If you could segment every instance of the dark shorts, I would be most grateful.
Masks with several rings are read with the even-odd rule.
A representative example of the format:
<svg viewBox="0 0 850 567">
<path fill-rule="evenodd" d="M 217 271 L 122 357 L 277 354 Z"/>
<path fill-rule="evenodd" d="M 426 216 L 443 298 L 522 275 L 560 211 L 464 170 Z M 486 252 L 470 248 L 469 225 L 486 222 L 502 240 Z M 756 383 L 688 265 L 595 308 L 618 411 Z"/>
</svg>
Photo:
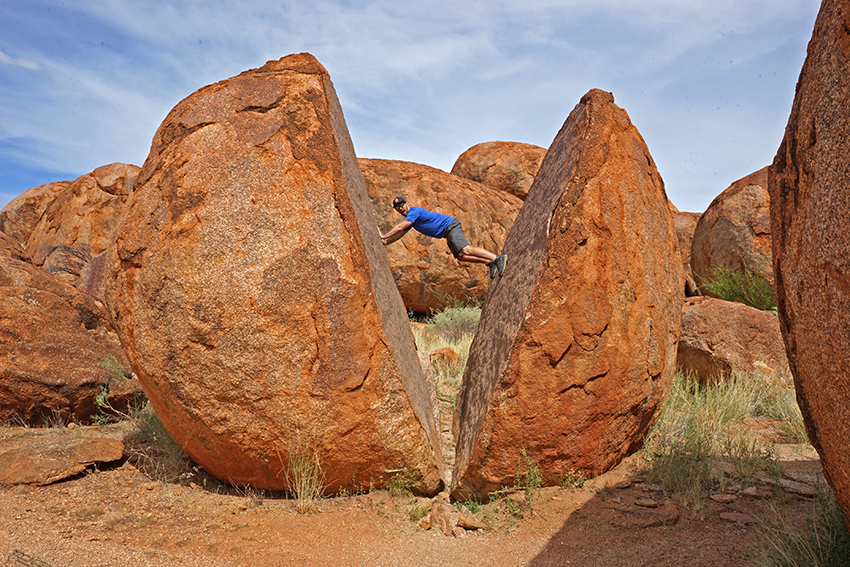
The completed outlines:
<svg viewBox="0 0 850 567">
<path fill-rule="evenodd" d="M 455 258 L 459 256 L 462 249 L 470 244 L 469 243 L 463 232 L 461 222 L 454 218 L 445 230 L 442 237 L 445 238 L 449 247 Z"/>
</svg>

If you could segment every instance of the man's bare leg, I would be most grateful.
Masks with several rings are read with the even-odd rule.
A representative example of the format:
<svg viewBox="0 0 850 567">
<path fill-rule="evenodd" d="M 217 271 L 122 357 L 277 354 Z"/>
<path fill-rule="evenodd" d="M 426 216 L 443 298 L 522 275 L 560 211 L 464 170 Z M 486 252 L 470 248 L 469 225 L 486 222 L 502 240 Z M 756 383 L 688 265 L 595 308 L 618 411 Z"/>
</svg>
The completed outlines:
<svg viewBox="0 0 850 567">
<path fill-rule="evenodd" d="M 457 257 L 458 261 L 470 263 L 479 263 L 488 264 L 496 259 L 497 255 L 479 247 L 467 246 L 460 250 L 459 256 Z"/>
</svg>

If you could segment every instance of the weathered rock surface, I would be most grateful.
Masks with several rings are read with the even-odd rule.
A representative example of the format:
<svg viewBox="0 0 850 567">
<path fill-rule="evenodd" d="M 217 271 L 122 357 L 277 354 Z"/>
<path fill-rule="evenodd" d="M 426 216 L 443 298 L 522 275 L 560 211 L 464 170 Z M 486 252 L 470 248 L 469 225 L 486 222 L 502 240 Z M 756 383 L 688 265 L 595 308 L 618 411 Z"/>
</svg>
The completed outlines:
<svg viewBox="0 0 850 567">
<path fill-rule="evenodd" d="M 769 172 L 773 262 L 781 326 L 799 403 L 810 439 L 821 458 L 825 474 L 841 505 L 846 521 L 850 525 L 850 338 L 850 195 L 847 163 L 850 152 L 850 54 L 850 4 L 835 0 L 825 0 L 821 6 L 800 78 L 785 135 Z"/>
<path fill-rule="evenodd" d="M 20 245 L 17 240 L 6 234 L 7 233 L 0 232 L 0 256 L 11 258 L 22 261 L 26 261 L 26 253 Z"/>
<path fill-rule="evenodd" d="M 521 447 L 541 467 L 544 485 L 556 485 L 567 471 L 578 470 L 589 476 L 605 472 L 638 447 L 663 406 L 674 374 L 682 298 L 682 269 L 675 232 L 662 181 L 643 140 L 623 110 L 614 104 L 612 94 L 593 89 L 577 104 L 554 141 L 504 246 L 508 259 L 506 273 L 491 284 L 463 378 L 454 425 L 457 447 L 453 495 L 462 498 L 513 485 Z"/>
<path fill-rule="evenodd" d="M 36 436 L 16 437 L 0 440 L 0 485 L 27 484 L 41 486 L 65 479 L 80 473 L 92 464 L 115 462 L 123 457 L 124 445 L 120 440 L 105 438 L 90 438 L 67 436 L 59 437 L 34 435 Z"/>
<path fill-rule="evenodd" d="M 679 340 L 677 365 L 685 372 L 692 373 L 702 382 L 718 380 L 731 375 L 734 371 L 780 373 L 788 372 L 788 364 L 778 318 L 772 314 L 743 304 L 707 297 L 695 297 L 686 299 L 683 308 Z"/>
<path fill-rule="evenodd" d="M 77 284 L 81 273 L 91 259 L 91 257 L 85 248 L 60 245 L 58 246 L 42 246 L 38 248 L 38 266 L 59 279 L 73 285 Z"/>
<path fill-rule="evenodd" d="M 508 232 L 522 204 L 516 197 L 476 182 L 463 179 L 432 167 L 403 161 L 368 159 L 359 159 L 374 213 L 382 231 L 386 232 L 403 219 L 390 205 L 395 196 L 404 196 L 410 204 L 455 217 L 461 222 L 467 238 L 472 245 L 482 247 L 496 253 L 501 250 Z M 459 263 L 452 255 L 444 239 L 434 239 L 412 230 L 402 239 L 384 248 L 406 308 L 422 313 L 443 309 L 458 299 L 482 300 L 490 283 L 488 270 L 484 265 Z"/>
<path fill-rule="evenodd" d="M 26 244 L 45 211 L 59 195 L 63 193 L 71 183 L 70 181 L 61 181 L 46 184 L 29 189 L 8 203 L 0 212 L 0 230 L 13 238 L 22 245 Z"/>
<path fill-rule="evenodd" d="M 515 142 L 494 141 L 478 144 L 465 151 L 456 161 L 450 173 L 460 176 L 509 193 L 524 201 L 546 154 L 546 149 L 530 144 Z"/>
<path fill-rule="evenodd" d="M 52 273 L 57 274 L 70 283 L 76 283 L 81 269 L 90 257 L 102 253 L 111 244 L 114 232 L 128 197 L 132 192 L 135 179 L 139 171 L 137 166 L 120 163 L 114 163 L 96 169 L 72 182 L 53 201 L 47 208 L 27 241 L 27 250 L 31 260 L 37 266 L 43 266 Z M 54 256 L 54 262 L 52 266 L 47 262 L 50 256 Z"/>
<path fill-rule="evenodd" d="M 39 425 L 58 416 L 65 420 L 86 421 L 99 412 L 94 400 L 104 387 L 109 389 L 108 401 L 117 409 L 124 409 L 141 391 L 139 382 L 118 371 L 119 366 L 130 368 L 116 334 L 112 331 L 103 305 L 96 299 L 26 262 L 0 255 L 0 422 L 14 421 L 34 425 Z"/>
<path fill-rule="evenodd" d="M 318 453 L 330 491 L 387 485 L 389 471 L 406 470 L 420 477 L 424 492 L 437 492 L 442 485 L 435 455 L 441 454 L 431 398 L 434 386 L 423 377 L 405 310 L 393 280 L 338 100 L 327 72 L 312 55 L 298 53 L 204 88 L 178 103 L 158 129 L 107 261 L 110 271 L 107 293 L 121 339 L 158 415 L 175 440 L 197 462 L 218 478 L 270 489 L 286 489 L 289 454 L 311 443 Z"/>
<path fill-rule="evenodd" d="M 677 236 L 680 255 L 682 260 L 685 280 L 684 285 L 684 295 L 688 297 L 702 295 L 696 282 L 691 264 L 691 252 L 694 232 L 699 220 L 702 215 L 698 213 L 692 213 L 675 211 L 671 211 Z"/>
<path fill-rule="evenodd" d="M 707 281 L 715 268 L 727 268 L 737 272 L 751 271 L 765 275 L 772 288 L 773 280 L 771 253 L 769 199 L 767 187 L 767 166 L 735 182 L 715 198 L 700 218 L 694 231 L 691 253 L 691 265 L 699 283 Z"/>
</svg>

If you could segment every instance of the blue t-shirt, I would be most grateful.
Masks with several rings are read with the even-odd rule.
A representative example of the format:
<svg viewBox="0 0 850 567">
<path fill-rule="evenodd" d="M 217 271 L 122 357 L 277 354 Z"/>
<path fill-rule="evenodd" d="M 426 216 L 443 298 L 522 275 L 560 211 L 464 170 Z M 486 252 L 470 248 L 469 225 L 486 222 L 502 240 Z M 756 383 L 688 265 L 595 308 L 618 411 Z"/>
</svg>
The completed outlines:
<svg viewBox="0 0 850 567">
<path fill-rule="evenodd" d="M 413 228 L 422 233 L 428 236 L 438 238 L 442 237 L 445 230 L 454 219 L 453 217 L 442 214 L 429 211 L 419 207 L 410 207 L 405 219 L 413 223 Z"/>
</svg>

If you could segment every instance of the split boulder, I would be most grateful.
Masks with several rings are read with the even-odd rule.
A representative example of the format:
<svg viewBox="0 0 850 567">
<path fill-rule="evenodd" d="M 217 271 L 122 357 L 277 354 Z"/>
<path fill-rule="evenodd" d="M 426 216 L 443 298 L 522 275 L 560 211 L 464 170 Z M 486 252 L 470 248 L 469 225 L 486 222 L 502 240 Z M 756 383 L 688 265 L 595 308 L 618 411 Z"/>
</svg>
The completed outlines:
<svg viewBox="0 0 850 567">
<path fill-rule="evenodd" d="M 402 196 L 412 205 L 458 218 L 470 243 L 498 254 L 522 202 L 514 196 L 470 180 L 463 179 L 432 167 L 403 161 L 368 159 L 359 159 L 374 213 L 382 231 L 386 232 L 404 219 L 390 206 L 394 197 Z M 393 274 L 407 309 L 420 313 L 428 313 L 441 310 L 457 301 L 481 301 L 485 295 L 490 281 L 488 269 L 480 264 L 459 263 L 453 256 L 444 239 L 435 239 L 411 230 L 405 237 L 385 248 Z"/>
<path fill-rule="evenodd" d="M 108 257 L 107 296 L 121 339 L 159 417 L 176 442 L 199 464 L 219 479 L 269 489 L 291 489 L 287 478 L 298 454 L 320 459 L 329 492 L 386 486 L 393 470 L 419 477 L 422 492 L 435 493 L 443 486 L 435 455 L 441 454 L 432 401 L 433 386 L 423 376 L 405 311 L 388 264 L 345 122 L 328 73 L 313 56 L 302 52 L 203 88 L 180 102 L 160 125 Z"/>
<path fill-rule="evenodd" d="M 458 498 L 481 497 L 501 486 L 513 485 L 522 450 L 540 467 L 545 485 L 557 485 L 567 471 L 578 470 L 591 477 L 606 471 L 639 446 L 666 400 L 674 372 L 681 310 L 682 265 L 677 248 L 677 238 L 662 181 L 643 139 L 610 93 L 593 89 L 581 99 L 556 137 L 504 246 L 508 259 L 504 275 L 493 282 L 483 306 L 481 320 L 470 351 L 459 396 L 454 425 L 457 442 L 453 495 Z"/>
<path fill-rule="evenodd" d="M 850 183 L 847 160 L 850 155 L 850 35 L 846 22 L 850 21 L 850 4 L 839 0 L 825 0 L 821 5 L 800 77 L 785 134 L 769 172 L 769 180 L 773 259 L 779 315 L 790 366 L 794 378 L 798 401 L 810 440 L 820 456 L 825 475 L 837 498 L 850 527 L 850 350 Z"/>
</svg>

